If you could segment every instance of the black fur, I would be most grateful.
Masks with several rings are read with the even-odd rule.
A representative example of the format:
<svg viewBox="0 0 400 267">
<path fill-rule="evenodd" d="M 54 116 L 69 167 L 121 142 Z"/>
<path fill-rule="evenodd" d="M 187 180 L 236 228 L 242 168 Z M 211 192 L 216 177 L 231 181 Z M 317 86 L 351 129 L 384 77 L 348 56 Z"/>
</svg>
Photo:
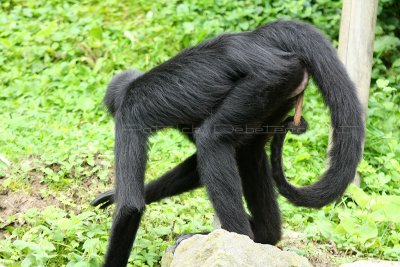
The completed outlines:
<svg viewBox="0 0 400 267">
<path fill-rule="evenodd" d="M 137 78 L 143 74 L 138 71 L 134 70 L 130 70 L 121 73 L 113 77 L 108 86 L 105 97 L 103 101 L 109 112 L 114 116 L 116 111 L 121 105 L 125 97 L 126 93 L 130 86 L 130 83 L 134 81 Z"/>
<path fill-rule="evenodd" d="M 108 205 L 115 200 L 117 204 L 109 245 L 104 266 L 125 266 L 127 262 L 145 204 L 204 185 L 224 229 L 249 236 L 257 242 L 275 244 L 280 238 L 280 224 L 279 211 L 273 190 L 272 177 L 264 147 L 272 131 L 265 125 L 279 125 L 294 105 L 296 99 L 292 95 L 303 79 L 305 69 L 314 77 L 331 112 L 333 135 L 333 143 L 329 152 L 331 165 L 321 180 L 313 185 L 297 191 L 294 198 L 289 191 L 280 192 L 298 205 L 318 207 L 328 203 L 339 197 L 352 179 L 361 156 L 361 149 L 364 132 L 361 109 L 354 86 L 329 42 L 314 28 L 304 23 L 292 21 L 278 21 L 263 26 L 251 32 L 222 35 L 186 50 L 143 75 L 137 75 L 127 72 L 115 77 L 110 84 L 104 101 L 115 118 L 115 148 L 116 184 L 115 197 L 110 191 L 93 202 Z M 157 180 L 144 187 L 144 173 L 146 162 L 147 138 L 152 132 L 169 127 L 176 128 L 187 134 L 197 147 L 197 153 Z M 252 215 L 249 220 L 242 203 L 242 192 Z M 342 127 L 351 127 L 343 134 Z"/>
<path fill-rule="evenodd" d="M 260 35 L 271 39 L 276 46 L 286 51 L 294 51 L 306 65 L 307 69 L 314 78 L 322 93 L 325 102 L 329 108 L 331 113 L 332 143 L 329 151 L 330 165 L 318 182 L 303 188 L 295 188 L 287 183 L 284 190 L 279 192 L 296 205 L 317 208 L 321 207 L 333 201 L 343 194 L 348 185 L 354 178 L 358 164 L 362 155 L 362 144 L 364 137 L 364 124 L 361 106 L 353 83 L 350 79 L 344 67 L 337 58 L 336 52 L 326 39 L 322 38 L 320 34 L 309 25 L 287 22 L 277 22 L 271 25 L 278 25 L 281 27 L 270 27 L 268 31 L 263 31 L 262 28 L 256 30 Z M 279 159 L 277 157 L 272 159 L 274 167 L 274 176 L 280 175 L 278 165 Z"/>
</svg>

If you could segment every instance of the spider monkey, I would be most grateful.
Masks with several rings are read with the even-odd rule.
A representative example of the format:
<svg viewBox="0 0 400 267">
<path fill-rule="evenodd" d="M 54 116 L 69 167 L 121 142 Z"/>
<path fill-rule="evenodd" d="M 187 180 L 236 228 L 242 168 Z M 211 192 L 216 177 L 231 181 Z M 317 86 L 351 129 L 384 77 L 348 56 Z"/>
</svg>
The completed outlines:
<svg viewBox="0 0 400 267">
<path fill-rule="evenodd" d="M 316 208 L 324 206 L 341 196 L 353 178 L 360 160 L 364 129 L 361 106 L 354 86 L 331 44 L 320 32 L 310 25 L 300 22 L 288 20 L 280 20 L 262 26 L 250 32 L 224 34 L 184 50 L 174 57 L 145 73 L 127 71 L 114 77 L 108 86 L 104 102 L 115 121 L 115 167 L 116 181 L 115 192 L 109 191 L 102 194 L 93 201 L 92 205 L 108 205 L 117 202 L 104 266 L 126 266 L 139 224 L 146 204 L 204 186 L 224 229 L 249 236 L 256 242 L 274 244 L 281 238 L 281 226 L 279 210 L 276 200 L 273 179 L 281 194 L 297 205 Z M 298 92 L 302 90 L 306 74 L 310 74 L 314 79 L 331 113 L 332 145 L 329 150 L 330 166 L 316 183 L 302 188 L 293 187 L 285 179 L 281 158 L 284 135 L 270 125 L 280 125 L 295 104 Z M 196 153 L 156 180 L 144 186 L 144 176 L 147 159 L 147 142 L 149 135 L 163 128 L 174 128 L 183 132 L 196 146 Z M 271 169 L 264 147 L 274 134 Z M 242 193 L 246 200 L 251 216 L 246 215 L 242 200 Z"/>
</svg>

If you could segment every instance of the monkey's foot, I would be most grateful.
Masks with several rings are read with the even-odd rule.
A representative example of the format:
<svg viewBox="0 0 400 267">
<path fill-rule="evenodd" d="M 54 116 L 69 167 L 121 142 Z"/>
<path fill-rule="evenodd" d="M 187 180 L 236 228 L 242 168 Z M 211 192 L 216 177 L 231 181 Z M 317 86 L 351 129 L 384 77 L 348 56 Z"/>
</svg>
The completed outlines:
<svg viewBox="0 0 400 267">
<path fill-rule="evenodd" d="M 182 241 L 183 241 L 195 235 L 206 235 L 210 233 L 208 232 L 201 232 L 197 233 L 191 233 L 185 234 L 178 236 L 172 248 L 172 254 L 174 254 L 176 249 Z"/>
</svg>

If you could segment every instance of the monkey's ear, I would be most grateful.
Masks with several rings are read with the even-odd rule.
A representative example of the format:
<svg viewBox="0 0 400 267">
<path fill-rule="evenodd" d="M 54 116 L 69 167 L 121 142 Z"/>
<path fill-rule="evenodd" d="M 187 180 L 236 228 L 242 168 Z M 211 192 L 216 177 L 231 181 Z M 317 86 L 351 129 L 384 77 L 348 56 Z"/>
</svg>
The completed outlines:
<svg viewBox="0 0 400 267">
<path fill-rule="evenodd" d="M 110 114 L 114 116 L 116 111 L 118 110 L 122 103 L 124 97 L 131 83 L 143 74 L 142 72 L 135 70 L 128 70 L 114 76 L 108 85 L 106 93 L 103 102 L 107 108 Z"/>
</svg>

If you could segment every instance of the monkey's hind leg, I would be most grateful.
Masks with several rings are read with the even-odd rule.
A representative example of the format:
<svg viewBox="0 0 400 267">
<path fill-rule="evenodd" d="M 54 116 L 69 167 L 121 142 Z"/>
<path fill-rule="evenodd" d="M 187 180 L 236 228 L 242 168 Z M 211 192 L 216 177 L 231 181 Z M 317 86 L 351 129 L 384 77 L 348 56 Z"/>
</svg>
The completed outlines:
<svg viewBox="0 0 400 267">
<path fill-rule="evenodd" d="M 281 224 L 280 213 L 273 184 L 273 180 L 267 156 L 264 148 L 265 142 L 260 140 L 239 149 L 238 154 L 238 161 L 239 169 L 242 180 L 242 185 L 244 194 L 247 204 L 252 216 L 251 223 L 252 229 L 254 233 L 254 241 L 259 243 L 275 245 L 280 240 L 281 236 Z"/>
<path fill-rule="evenodd" d="M 246 129 L 247 125 L 261 125 L 264 117 L 268 111 L 269 100 L 270 92 L 275 93 L 275 88 L 268 88 L 268 84 L 276 84 L 276 81 L 269 81 L 267 77 L 253 77 L 245 78 L 236 85 L 222 103 L 217 111 L 204 121 L 202 125 L 196 130 L 195 136 L 198 159 L 198 167 L 201 180 L 205 187 L 218 217 L 220 220 L 222 228 L 228 231 L 246 235 L 253 239 L 254 237 L 249 220 L 244 208 L 242 198 L 242 188 L 240 175 L 237 167 L 236 154 L 236 149 L 243 143 L 252 138 L 252 135 L 241 131 L 232 130 L 233 127 Z M 260 93 L 264 94 L 261 100 Z M 260 101 L 253 101 L 258 98 Z"/>
</svg>

